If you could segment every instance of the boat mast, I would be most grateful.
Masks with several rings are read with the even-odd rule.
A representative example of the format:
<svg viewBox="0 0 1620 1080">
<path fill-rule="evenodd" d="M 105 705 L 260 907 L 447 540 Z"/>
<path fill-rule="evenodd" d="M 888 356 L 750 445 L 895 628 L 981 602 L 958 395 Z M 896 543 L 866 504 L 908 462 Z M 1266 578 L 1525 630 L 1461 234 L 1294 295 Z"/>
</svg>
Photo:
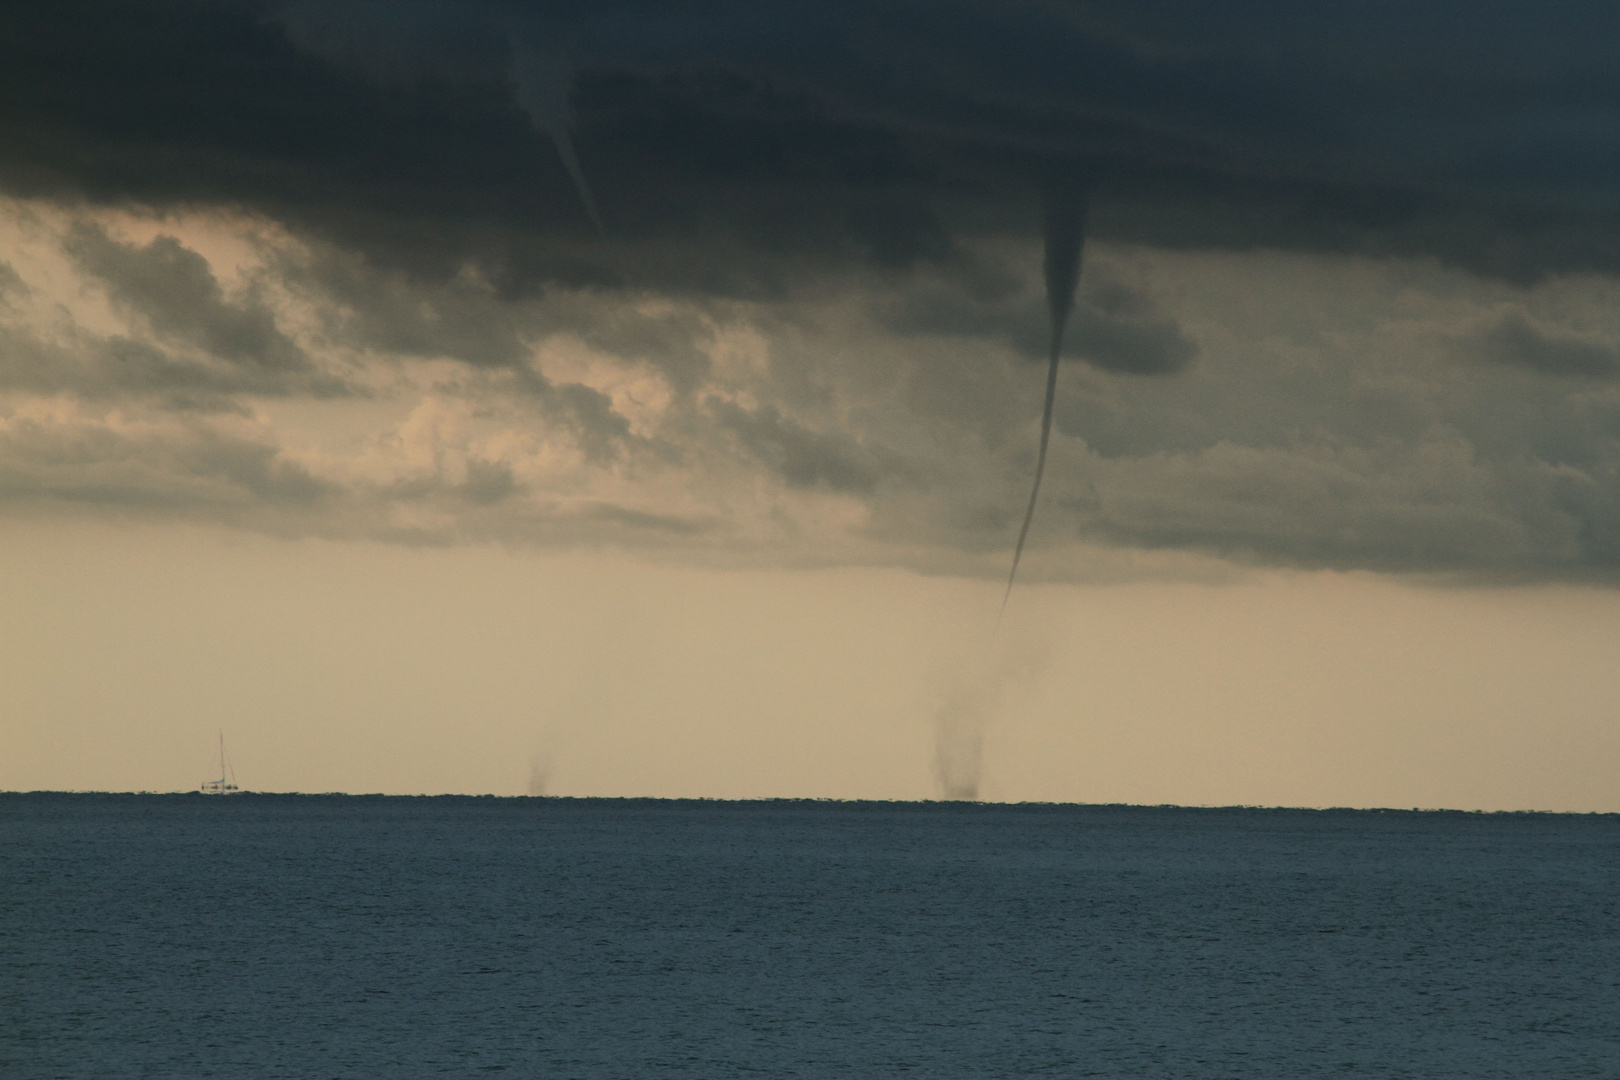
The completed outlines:
<svg viewBox="0 0 1620 1080">
<path fill-rule="evenodd" d="M 229 766 L 225 754 L 223 740 L 223 732 L 222 727 L 219 731 L 220 776 L 218 780 L 205 781 L 200 790 L 210 793 L 220 794 L 239 790 L 234 780 L 234 769 Z"/>
</svg>

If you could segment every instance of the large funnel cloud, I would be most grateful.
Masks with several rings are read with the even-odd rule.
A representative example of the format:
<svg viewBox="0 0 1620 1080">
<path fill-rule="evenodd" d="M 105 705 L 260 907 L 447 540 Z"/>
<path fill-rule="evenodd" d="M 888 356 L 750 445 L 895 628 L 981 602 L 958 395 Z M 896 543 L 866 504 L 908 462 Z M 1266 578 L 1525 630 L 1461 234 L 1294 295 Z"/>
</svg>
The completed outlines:
<svg viewBox="0 0 1620 1080">
<path fill-rule="evenodd" d="M 1073 308 L 1079 277 L 1084 235 L 1086 203 L 1084 185 L 1074 179 L 1062 178 L 1050 184 L 1046 192 L 1043 235 L 1044 251 L 1044 279 L 1048 302 L 1050 335 L 1047 373 L 1036 467 L 1026 511 L 1022 521 L 1003 599 L 1003 609 L 1010 595 L 1037 504 L 1048 452 L 1064 330 Z"/>
</svg>

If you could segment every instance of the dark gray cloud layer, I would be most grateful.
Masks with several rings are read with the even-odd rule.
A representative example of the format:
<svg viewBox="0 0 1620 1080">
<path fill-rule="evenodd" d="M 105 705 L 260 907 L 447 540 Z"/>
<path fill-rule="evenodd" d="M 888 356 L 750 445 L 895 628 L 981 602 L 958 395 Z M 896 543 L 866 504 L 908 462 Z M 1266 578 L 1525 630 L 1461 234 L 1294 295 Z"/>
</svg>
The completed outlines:
<svg viewBox="0 0 1620 1080">
<path fill-rule="evenodd" d="M 766 296 L 815 271 L 850 265 L 901 267 L 951 257 L 956 236 L 982 227 L 1038 229 L 1032 194 L 1056 162 L 1094 177 L 1093 236 L 1179 246 L 1277 246 L 1348 252 L 1431 254 L 1483 272 L 1527 281 L 1554 270 L 1620 268 L 1620 78 L 1604 45 L 1620 36 L 1620 16 L 1606 3 L 1349 5 L 1326 12 L 1276 0 L 1229 3 L 786 3 L 272 2 L 268 0 L 137 0 L 119 5 L 8 4 L 0 44 L 0 183 L 16 194 L 245 205 L 425 274 L 447 275 L 476 259 L 508 290 L 557 281 Z M 582 177 L 606 227 L 600 236 L 582 198 Z"/>
<path fill-rule="evenodd" d="M 194 345 L 212 357 L 273 372 L 297 372 L 309 366 L 301 350 L 279 331 L 269 308 L 260 302 L 232 303 L 226 299 L 206 260 L 171 237 L 159 237 L 141 248 L 118 243 L 93 226 L 80 225 L 69 240 L 68 249 L 84 271 L 103 282 L 114 301 L 144 317 L 158 336 Z"/>
<path fill-rule="evenodd" d="M 1593 379 L 1611 378 L 1620 373 L 1620 350 L 1608 342 L 1587 340 L 1569 333 L 1538 328 L 1522 312 L 1514 311 L 1506 314 L 1494 324 L 1465 343 L 1468 348 L 1484 358 L 1512 366 L 1519 366 L 1545 374 Z"/>
<path fill-rule="evenodd" d="M 863 541 L 970 553 L 1006 549 L 1030 472 L 1049 322 L 1037 268 L 1042 196 L 1058 179 L 1086 192 L 1088 259 L 1063 346 L 1071 365 L 1057 402 L 1049 530 L 1034 547 L 1078 538 L 1307 565 L 1583 575 L 1620 567 L 1619 331 L 1588 305 L 1546 299 L 1581 272 L 1620 276 L 1620 12 L 1605 3 L 1364 3 L 1327 10 L 1278 0 L 864 3 L 140 0 L 98 5 L 30 1 L 0 7 L 0 193 L 65 208 L 60 253 L 113 319 L 57 326 L 42 299 L 51 274 L 1 265 L 0 324 L 0 391 L 74 399 L 88 411 L 67 422 L 44 406 L 1 417 L 7 493 L 65 499 L 301 514 L 314 531 L 426 538 L 601 535 L 613 529 L 692 542 L 793 515 L 740 494 L 763 472 L 794 496 L 857 509 Z M 415 361 L 502 439 L 400 437 L 395 472 L 356 454 L 284 453 L 251 399 L 363 403 Z M 1130 264 L 1144 250 L 1159 271 L 1214 250 L 1301 259 L 1322 290 L 1365 286 L 1322 269 L 1342 256 L 1439 275 L 1405 297 L 1366 288 L 1382 315 L 1315 325 L 1332 303 L 1230 259 L 1268 295 L 1231 291 L 1221 311 L 1195 310 L 1221 283 L 1173 288 Z M 244 282 L 222 275 L 183 227 L 120 234 L 110 208 L 272 223 Z M 130 400 L 168 411 L 164 436 L 111 416 Z M 710 478 L 726 497 L 684 502 L 663 470 Z M 570 474 L 574 454 L 612 483 Z M 739 326 L 764 342 L 739 361 Z"/>
</svg>

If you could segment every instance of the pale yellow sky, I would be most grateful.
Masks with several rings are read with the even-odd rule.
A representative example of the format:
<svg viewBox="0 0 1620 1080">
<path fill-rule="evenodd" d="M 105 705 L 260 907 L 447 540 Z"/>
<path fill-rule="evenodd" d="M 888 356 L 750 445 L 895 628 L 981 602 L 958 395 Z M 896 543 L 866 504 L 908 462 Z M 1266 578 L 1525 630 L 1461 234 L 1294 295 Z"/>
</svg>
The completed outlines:
<svg viewBox="0 0 1620 1080">
<path fill-rule="evenodd" d="M 964 685 L 986 701 L 982 797 L 1001 800 L 1620 811 L 1620 593 L 1576 588 L 1430 589 L 1364 574 L 1262 572 L 1224 582 L 1021 586 L 997 634 L 998 584 L 893 570 L 709 571 L 602 553 L 568 555 L 279 540 L 202 528 L 121 524 L 11 521 L 0 532 L 0 789 L 186 790 L 212 775 L 216 729 L 223 727 L 239 782 L 255 790 L 523 794 L 537 765 L 552 795 L 935 798 L 935 714 Z"/>
</svg>

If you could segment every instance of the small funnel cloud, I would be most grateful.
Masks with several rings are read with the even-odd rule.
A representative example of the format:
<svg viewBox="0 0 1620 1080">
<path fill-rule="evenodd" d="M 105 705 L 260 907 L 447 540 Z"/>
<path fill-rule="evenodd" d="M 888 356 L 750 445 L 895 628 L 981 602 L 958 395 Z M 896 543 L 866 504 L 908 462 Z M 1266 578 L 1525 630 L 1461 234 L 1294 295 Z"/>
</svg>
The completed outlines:
<svg viewBox="0 0 1620 1080">
<path fill-rule="evenodd" d="M 1079 277 L 1085 225 L 1086 191 L 1084 184 L 1073 178 L 1065 177 L 1052 181 L 1045 194 L 1044 241 L 1044 276 L 1050 316 L 1050 338 L 1049 359 L 1036 468 L 1029 499 L 1018 537 L 1002 605 L 1004 611 L 1010 595 L 1037 503 L 1046 461 L 1054 410 L 1056 387 L 1064 330 L 1073 308 Z"/>
<path fill-rule="evenodd" d="M 573 74 L 569 62 L 561 54 L 527 46 L 514 40 L 511 44 L 509 75 L 515 100 L 528 115 L 535 128 L 550 135 L 591 220 L 599 232 L 604 229 L 593 194 L 582 169 L 572 140 L 569 98 Z"/>
</svg>

